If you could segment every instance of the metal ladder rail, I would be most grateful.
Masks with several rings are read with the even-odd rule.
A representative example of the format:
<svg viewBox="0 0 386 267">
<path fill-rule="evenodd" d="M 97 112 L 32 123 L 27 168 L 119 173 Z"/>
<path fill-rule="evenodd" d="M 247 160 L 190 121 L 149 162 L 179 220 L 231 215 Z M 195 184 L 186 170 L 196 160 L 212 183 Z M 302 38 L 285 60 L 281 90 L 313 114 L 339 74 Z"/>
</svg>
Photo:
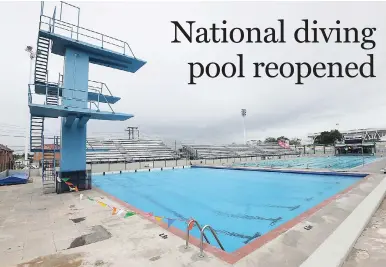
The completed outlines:
<svg viewBox="0 0 386 267">
<path fill-rule="evenodd" d="M 209 229 L 215 238 L 220 247 L 224 252 L 225 250 L 216 233 L 210 225 L 206 225 L 202 228 L 200 238 L 200 252 L 199 257 L 204 257 L 203 250 L 204 241 L 203 243 L 203 237 L 205 234 L 204 232 L 206 228 L 210 228 Z"/>
<path fill-rule="evenodd" d="M 186 239 L 186 244 L 185 249 L 189 248 L 188 247 L 190 234 L 190 230 L 189 230 L 191 223 L 196 224 L 196 225 L 200 231 L 201 234 L 202 229 L 200 225 L 197 221 L 192 219 L 193 220 L 190 220 L 187 226 Z M 206 236 L 205 234 L 203 235 L 208 244 L 210 244 L 210 242 Z"/>
</svg>

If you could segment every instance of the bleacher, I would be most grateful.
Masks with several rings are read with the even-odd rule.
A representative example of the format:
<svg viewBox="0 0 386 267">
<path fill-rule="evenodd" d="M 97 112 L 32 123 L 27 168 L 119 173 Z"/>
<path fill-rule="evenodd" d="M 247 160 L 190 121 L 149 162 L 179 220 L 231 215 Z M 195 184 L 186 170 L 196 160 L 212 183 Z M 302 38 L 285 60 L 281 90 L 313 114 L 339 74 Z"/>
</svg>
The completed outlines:
<svg viewBox="0 0 386 267">
<path fill-rule="evenodd" d="M 153 139 L 139 139 L 117 138 L 102 139 L 98 138 L 88 138 L 86 143 L 87 145 L 87 163 L 121 162 L 147 161 L 158 160 L 165 160 L 176 159 L 177 155 L 173 150 L 165 145 L 162 141 Z"/>
<path fill-rule="evenodd" d="M 275 143 L 261 143 L 254 146 L 258 149 L 264 154 L 271 155 L 278 155 L 293 154 L 297 153 L 295 151 L 291 149 L 287 149 L 280 146 L 279 144 Z"/>
<path fill-rule="evenodd" d="M 298 154 L 295 150 L 289 149 L 284 148 L 277 144 L 273 143 L 263 143 L 261 144 L 252 146 L 248 145 L 233 144 L 231 145 L 207 145 L 185 144 L 183 146 L 183 152 L 191 158 L 194 159 L 215 159 L 222 158 L 245 157 L 266 156 L 283 155 L 294 154 Z"/>
<path fill-rule="evenodd" d="M 222 158 L 228 158 L 237 157 L 237 154 L 225 146 L 211 145 L 188 145 L 184 144 L 183 146 L 183 150 L 185 154 L 190 156 L 190 158 L 197 159 L 203 159 Z"/>
</svg>

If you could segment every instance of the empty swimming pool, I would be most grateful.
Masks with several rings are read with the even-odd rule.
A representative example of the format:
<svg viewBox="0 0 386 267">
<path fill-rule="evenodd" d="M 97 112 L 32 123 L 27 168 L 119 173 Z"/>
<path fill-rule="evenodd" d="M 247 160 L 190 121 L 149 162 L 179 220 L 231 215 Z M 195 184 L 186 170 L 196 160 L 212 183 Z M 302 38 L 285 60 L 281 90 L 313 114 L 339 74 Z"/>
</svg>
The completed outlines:
<svg viewBox="0 0 386 267">
<path fill-rule="evenodd" d="M 94 185 L 114 196 L 145 212 L 151 212 L 156 216 L 181 219 L 174 222 L 174 226 L 186 232 L 186 223 L 183 219 L 195 218 L 201 225 L 210 224 L 217 232 L 219 237 L 227 252 L 232 252 L 318 204 L 348 187 L 361 179 L 360 177 L 272 172 L 201 168 L 189 168 L 170 170 L 132 173 L 113 174 L 102 176 L 93 176 Z M 199 232 L 197 228 L 193 228 L 192 235 L 199 238 Z M 215 240 L 208 235 L 212 245 L 216 245 Z"/>
<path fill-rule="evenodd" d="M 328 157 L 301 157 L 292 159 L 270 160 L 264 160 L 256 162 L 248 163 L 238 163 L 234 166 L 259 167 L 269 167 L 292 168 L 299 168 L 334 169 L 348 169 L 364 165 L 372 162 L 378 159 L 374 156 L 364 156 L 366 157 L 358 156 L 332 156 Z"/>
</svg>

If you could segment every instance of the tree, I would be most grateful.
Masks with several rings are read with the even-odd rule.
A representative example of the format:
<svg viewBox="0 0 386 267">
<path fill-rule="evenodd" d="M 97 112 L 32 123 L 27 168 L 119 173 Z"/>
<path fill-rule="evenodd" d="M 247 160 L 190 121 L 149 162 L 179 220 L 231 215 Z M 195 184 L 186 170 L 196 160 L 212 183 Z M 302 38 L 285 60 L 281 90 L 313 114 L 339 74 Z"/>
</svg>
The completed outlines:
<svg viewBox="0 0 386 267">
<path fill-rule="evenodd" d="M 301 145 L 301 139 L 297 138 L 292 138 L 291 140 L 290 138 L 289 144 L 292 145 L 298 146 Z"/>
<path fill-rule="evenodd" d="M 264 142 L 266 143 L 270 143 L 278 141 L 277 140 L 277 139 L 273 137 L 267 137 Z"/>
<path fill-rule="evenodd" d="M 288 138 L 284 136 L 281 136 L 277 138 L 276 141 L 285 141 L 290 140 Z"/>
<path fill-rule="evenodd" d="M 321 132 L 321 134 L 315 138 L 314 143 L 317 144 L 328 145 L 332 145 L 337 141 L 342 141 L 343 137 L 341 133 L 337 130 L 331 130 L 330 132 L 326 131 Z"/>
</svg>

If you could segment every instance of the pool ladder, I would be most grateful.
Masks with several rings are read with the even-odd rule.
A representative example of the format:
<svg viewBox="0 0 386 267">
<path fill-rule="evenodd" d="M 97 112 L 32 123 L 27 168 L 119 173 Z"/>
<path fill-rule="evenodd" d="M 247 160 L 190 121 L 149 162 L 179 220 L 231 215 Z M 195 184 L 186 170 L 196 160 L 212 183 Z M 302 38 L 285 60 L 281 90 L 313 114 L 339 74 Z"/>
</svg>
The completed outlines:
<svg viewBox="0 0 386 267">
<path fill-rule="evenodd" d="M 210 225 L 206 225 L 203 227 L 201 227 L 199 223 L 195 220 L 191 219 L 193 220 L 190 220 L 187 226 L 186 238 L 186 242 L 185 249 L 189 248 L 188 247 L 190 234 L 190 229 L 191 224 L 196 225 L 200 231 L 200 252 L 199 257 L 204 257 L 203 249 L 204 243 L 203 239 L 205 238 L 206 241 L 209 245 L 210 243 L 206 235 L 205 234 L 205 229 L 207 229 L 208 228 L 211 232 L 222 250 L 225 251 L 225 250 L 216 233 Z"/>
</svg>

